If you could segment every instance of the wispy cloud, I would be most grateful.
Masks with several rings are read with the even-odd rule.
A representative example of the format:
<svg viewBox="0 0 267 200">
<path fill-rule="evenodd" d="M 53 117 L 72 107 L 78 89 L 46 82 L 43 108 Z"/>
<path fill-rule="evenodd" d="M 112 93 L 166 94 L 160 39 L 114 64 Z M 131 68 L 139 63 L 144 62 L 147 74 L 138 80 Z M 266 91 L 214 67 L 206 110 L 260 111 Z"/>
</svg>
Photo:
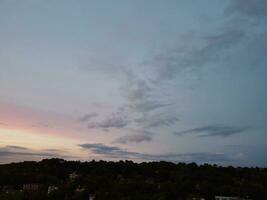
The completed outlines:
<svg viewBox="0 0 267 200">
<path fill-rule="evenodd" d="M 264 0 L 256 0 L 252 1 L 248 0 L 234 0 L 236 1 L 231 1 L 231 5 L 226 9 L 227 14 L 232 13 L 237 13 L 250 17 L 266 17 L 267 15 L 267 2 Z"/>
<path fill-rule="evenodd" d="M 177 116 L 172 114 L 166 115 L 166 110 L 171 109 L 173 102 L 168 99 L 167 96 L 162 95 L 163 91 L 160 90 L 160 88 L 155 88 L 156 85 L 151 80 L 147 80 L 140 78 L 138 74 L 133 72 L 126 74 L 126 82 L 121 89 L 121 94 L 126 100 L 126 106 L 124 107 L 132 123 L 134 123 L 138 129 L 145 129 L 149 131 L 150 128 L 157 128 L 163 126 L 168 126 L 173 124 L 178 120 Z"/>
<path fill-rule="evenodd" d="M 229 136 L 240 133 L 244 132 L 250 128 L 246 127 L 239 127 L 220 125 L 207 125 L 209 126 L 204 126 L 186 130 L 173 133 L 176 135 L 195 134 L 196 134 L 201 137 L 216 136 L 226 137 Z"/>
<path fill-rule="evenodd" d="M 138 72 L 137 74 L 133 72 L 131 72 L 126 73 L 126 81 L 124 85 L 122 86 L 121 90 L 121 94 L 127 101 L 127 107 L 133 112 L 141 113 L 145 113 L 160 109 L 171 105 L 169 102 L 164 102 L 159 96 L 153 87 L 153 84 L 148 80 L 140 78 Z"/>
<path fill-rule="evenodd" d="M 176 116 L 175 116 L 168 114 L 156 114 L 158 115 L 154 115 L 144 116 L 144 115 L 134 120 L 137 124 L 141 125 L 145 128 L 153 128 L 165 126 L 171 126 L 175 124 L 179 121 L 179 118 Z"/>
<path fill-rule="evenodd" d="M 235 162 L 235 161 L 240 159 L 240 156 L 230 155 L 229 155 L 222 153 L 187 153 L 181 154 L 177 153 L 161 154 L 150 154 L 128 151 L 128 150 L 113 146 L 109 146 L 101 143 L 88 143 L 78 145 L 84 149 L 89 150 L 94 154 L 113 158 L 124 159 L 130 159 L 151 160 L 163 160 L 175 162 L 196 162 L 200 163 L 211 162 L 219 162 L 226 163 Z"/>
<path fill-rule="evenodd" d="M 8 126 L 8 124 L 3 122 L 0 122 L 0 126 Z"/>
<path fill-rule="evenodd" d="M 37 123 L 33 125 L 32 126 L 32 127 L 37 128 L 50 128 L 53 126 L 43 123 Z"/>
<path fill-rule="evenodd" d="M 126 127 L 129 123 L 129 122 L 126 115 L 121 111 L 120 111 L 113 113 L 101 121 L 97 122 L 91 122 L 88 124 L 88 128 L 100 128 L 104 129 L 115 128 L 122 128 Z"/>
<path fill-rule="evenodd" d="M 201 70 L 210 64 L 221 61 L 225 57 L 228 50 L 232 47 L 238 44 L 245 36 L 245 32 L 241 28 L 234 26 L 225 26 L 216 32 L 204 34 L 187 34 L 191 35 L 190 39 L 185 39 L 189 42 L 183 45 L 179 43 L 174 43 L 173 47 L 168 48 L 160 52 L 147 61 L 146 61 L 145 65 L 151 67 L 156 75 L 156 82 L 163 84 L 164 81 L 169 81 L 176 78 L 179 75 L 186 73 L 190 73 Z"/>
<path fill-rule="evenodd" d="M 94 118 L 98 116 L 97 113 L 93 112 L 91 113 L 89 113 L 84 115 L 77 120 L 80 122 L 87 122 Z"/>
<path fill-rule="evenodd" d="M 19 146 L 8 145 L 4 148 L 8 149 L 19 150 L 30 150 L 28 148 Z"/>
<path fill-rule="evenodd" d="M 153 138 L 149 135 L 137 134 L 133 134 L 135 135 L 129 135 L 123 136 L 114 140 L 113 143 L 119 143 L 124 144 L 132 142 L 136 143 L 145 142 L 150 142 L 152 139 Z"/>
<path fill-rule="evenodd" d="M 55 151 L 41 150 L 35 150 L 28 148 L 20 146 L 6 145 L 8 146 L 0 147 L 0 158 L 4 159 L 3 160 L 7 157 L 14 156 L 20 156 L 22 159 L 24 155 L 25 156 L 43 157 L 49 158 L 58 157 L 69 158 L 72 156 L 60 154 L 60 150 Z"/>
</svg>

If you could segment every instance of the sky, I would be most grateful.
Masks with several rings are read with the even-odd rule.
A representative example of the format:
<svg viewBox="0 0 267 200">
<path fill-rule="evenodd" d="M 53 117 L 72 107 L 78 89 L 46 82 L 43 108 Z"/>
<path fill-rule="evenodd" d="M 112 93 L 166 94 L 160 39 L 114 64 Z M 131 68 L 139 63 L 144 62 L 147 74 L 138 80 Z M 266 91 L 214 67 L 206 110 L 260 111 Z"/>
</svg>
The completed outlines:
<svg viewBox="0 0 267 200">
<path fill-rule="evenodd" d="M 0 0 L 0 163 L 5 163 L 56 157 L 72 160 L 121 160 L 130 159 L 138 162 L 160 160 L 179 162 L 213 163 L 226 166 L 267 166 L 266 148 L 267 144 L 267 88 L 267 0 L 204 0 L 200 1 L 186 0 L 117 0 L 113 1 L 95 0 L 59 1 L 47 0 Z"/>
</svg>

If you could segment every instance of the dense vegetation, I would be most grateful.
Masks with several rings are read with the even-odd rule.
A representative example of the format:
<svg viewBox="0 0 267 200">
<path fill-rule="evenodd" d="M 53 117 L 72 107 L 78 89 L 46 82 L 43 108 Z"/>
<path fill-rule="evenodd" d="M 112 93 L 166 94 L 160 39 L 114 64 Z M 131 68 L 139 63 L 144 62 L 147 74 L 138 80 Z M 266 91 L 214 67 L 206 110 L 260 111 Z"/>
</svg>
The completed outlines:
<svg viewBox="0 0 267 200">
<path fill-rule="evenodd" d="M 102 161 L 81 162 L 75 161 L 66 161 L 59 159 L 47 159 L 39 162 L 25 162 L 0 165 L 0 187 L 2 188 L 0 196 L 1 200 L 9 199 L 20 200 L 35 199 L 57 199 L 61 200 L 68 199 L 89 199 L 89 194 L 94 195 L 96 200 L 100 199 L 123 199 L 127 200 L 136 199 L 140 200 L 145 199 L 158 200 L 171 199 L 169 200 L 182 199 L 189 199 L 193 197 L 203 197 L 208 200 L 213 199 L 215 195 L 221 195 L 247 197 L 254 199 L 267 199 L 267 168 L 245 168 L 223 167 L 206 164 L 199 166 L 194 163 L 188 164 L 182 163 L 176 164 L 168 162 L 156 162 L 142 163 L 138 164 L 131 161 L 110 162 Z M 35 191 L 23 191 L 23 184 L 28 184 L 31 183 L 39 184 L 43 187 Z M 59 188 L 47 195 L 47 187 L 53 185 Z M 7 193 L 3 188 L 11 185 L 15 191 Z M 74 172 L 79 175 L 71 181 L 69 175 Z"/>
</svg>

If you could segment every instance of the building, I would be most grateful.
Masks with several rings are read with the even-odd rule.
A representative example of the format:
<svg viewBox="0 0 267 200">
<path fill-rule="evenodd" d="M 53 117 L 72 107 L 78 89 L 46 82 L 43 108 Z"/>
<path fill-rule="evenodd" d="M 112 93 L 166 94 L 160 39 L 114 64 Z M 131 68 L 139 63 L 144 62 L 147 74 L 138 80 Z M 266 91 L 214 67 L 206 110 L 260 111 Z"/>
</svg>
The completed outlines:
<svg viewBox="0 0 267 200">
<path fill-rule="evenodd" d="M 5 185 L 1 187 L 1 191 L 4 193 L 8 194 L 13 193 L 16 191 L 13 186 L 9 185 Z"/>
<path fill-rule="evenodd" d="M 204 200 L 206 199 L 202 197 L 197 195 L 193 195 L 189 197 L 188 196 L 187 200 Z"/>
<path fill-rule="evenodd" d="M 78 174 L 75 172 L 74 172 L 70 174 L 69 173 L 69 178 L 72 182 L 73 181 L 78 177 Z"/>
<path fill-rule="evenodd" d="M 23 191 L 36 191 L 40 189 L 40 184 L 24 184 L 23 187 Z"/>
<path fill-rule="evenodd" d="M 95 195 L 94 194 L 90 194 L 89 196 L 89 200 L 95 200 Z"/>
<path fill-rule="evenodd" d="M 54 191 L 58 190 L 58 187 L 56 186 L 49 186 L 47 192 L 49 194 Z"/>
<path fill-rule="evenodd" d="M 83 188 L 79 185 L 75 190 L 77 192 L 83 192 L 87 189 L 85 188 Z"/>
</svg>

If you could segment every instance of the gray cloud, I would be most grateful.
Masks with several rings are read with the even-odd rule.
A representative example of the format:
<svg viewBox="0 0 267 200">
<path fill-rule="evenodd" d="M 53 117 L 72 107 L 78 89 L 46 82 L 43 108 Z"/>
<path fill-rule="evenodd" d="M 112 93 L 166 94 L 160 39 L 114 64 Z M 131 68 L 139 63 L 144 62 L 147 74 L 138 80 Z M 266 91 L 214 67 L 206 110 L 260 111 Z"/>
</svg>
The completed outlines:
<svg viewBox="0 0 267 200">
<path fill-rule="evenodd" d="M 155 88 L 155 84 L 148 80 L 140 79 L 137 74 L 131 73 L 126 73 L 126 82 L 121 89 L 121 93 L 123 97 L 127 100 L 127 105 L 126 103 L 125 109 L 131 117 L 133 122 L 139 127 L 136 128 L 147 129 L 153 127 L 158 127 L 162 126 L 169 125 L 175 121 L 174 118 L 172 119 L 168 116 L 163 115 L 159 113 L 165 113 L 165 110 L 171 107 L 174 104 L 167 99 L 164 95 L 162 95 L 163 91 L 159 88 Z"/>
<path fill-rule="evenodd" d="M 159 115 L 155 115 L 143 116 L 139 118 L 135 119 L 135 121 L 137 124 L 141 124 L 144 128 L 154 128 L 164 126 L 171 126 L 173 125 L 179 120 L 177 116 L 167 115 L 163 115 L 157 114 Z"/>
<path fill-rule="evenodd" d="M 30 150 L 28 148 L 19 146 L 8 145 L 4 148 L 9 149 L 22 150 Z"/>
<path fill-rule="evenodd" d="M 90 143 L 86 144 L 80 144 L 79 146 L 85 149 L 88 149 L 92 151 L 93 153 L 98 154 L 121 154 L 121 152 L 125 152 L 123 150 L 117 147 L 108 146 L 104 144 L 100 143 Z"/>
<path fill-rule="evenodd" d="M 38 156 L 53 157 L 61 157 L 60 155 L 51 153 L 41 152 L 22 152 L 10 151 L 0 150 L 0 156 L 13 156 L 17 155 L 28 156 Z"/>
<path fill-rule="evenodd" d="M 84 115 L 77 120 L 80 122 L 85 122 L 89 121 L 93 118 L 97 117 L 97 113 L 93 112 L 91 113 L 89 113 Z"/>
<path fill-rule="evenodd" d="M 113 113 L 107 117 L 103 120 L 98 122 L 92 122 L 88 124 L 88 128 L 100 128 L 104 129 L 115 128 L 122 128 L 126 127 L 129 123 L 128 119 L 127 121 L 127 116 L 121 111 L 117 111 L 119 112 Z"/>
<path fill-rule="evenodd" d="M 183 39 L 179 40 L 179 43 L 174 42 L 172 47 L 167 48 L 164 50 L 160 49 L 158 53 L 140 64 L 139 70 L 133 70 L 133 72 L 127 73 L 126 82 L 123 86 L 121 91 L 123 96 L 127 101 L 128 108 L 134 113 L 139 113 L 143 117 L 134 120 L 139 126 L 149 128 L 156 128 L 162 126 L 169 126 L 177 122 L 178 120 L 174 111 L 168 112 L 167 109 L 171 109 L 174 104 L 175 100 L 170 98 L 176 91 L 175 86 L 168 83 L 175 80 L 177 77 L 200 70 L 209 65 L 216 63 L 224 62 L 228 56 L 232 54 L 231 49 L 237 46 L 246 36 L 246 32 L 243 27 L 237 26 L 231 18 L 224 25 L 215 32 L 202 34 L 188 34 L 187 39 Z M 172 113 L 173 119 L 170 119 L 169 116 L 163 116 L 157 119 L 151 120 L 149 116 L 153 116 L 154 112 Z M 166 90 L 163 88 L 169 88 Z M 150 115 L 147 113 L 153 113 Z"/>
<path fill-rule="evenodd" d="M 149 99 L 145 99 L 145 100 L 137 102 L 134 104 L 129 105 L 129 107 L 136 111 L 144 113 L 146 112 L 153 111 L 153 110 L 163 108 L 171 105 L 170 103 L 166 103 L 156 102 L 155 100 Z"/>
<path fill-rule="evenodd" d="M 115 139 L 113 143 L 118 143 L 125 144 L 131 142 L 139 143 L 142 142 L 148 142 L 152 140 L 152 137 L 150 135 L 136 134 L 134 135 L 127 135 L 116 139 L 116 141 Z"/>
<path fill-rule="evenodd" d="M 240 19 L 236 17 L 232 18 L 227 17 L 224 25 L 215 32 L 204 34 L 187 34 L 186 39 L 179 40 L 179 43 L 175 43 L 172 47 L 164 49 L 164 51 L 160 50 L 160 52 L 143 63 L 141 67 L 151 69 L 153 72 L 154 77 L 151 77 L 153 84 L 148 87 L 143 83 L 137 87 L 141 92 L 143 98 L 146 93 L 152 93 L 156 83 L 156 85 L 163 84 L 163 82 L 174 78 L 178 75 L 185 72 L 190 72 L 198 70 L 207 65 L 216 62 L 220 62 L 227 57 L 227 53 L 231 56 L 231 48 L 234 47 L 242 41 L 246 36 L 248 31 L 252 30 L 240 23 Z M 257 0 L 253 1 L 249 0 L 236 0 L 231 2 L 230 6 L 226 8 L 225 12 L 238 13 L 251 16 L 267 16 L 267 4 L 265 0 Z M 139 80 L 138 82 L 143 82 Z"/>
<path fill-rule="evenodd" d="M 133 73 L 128 72 L 127 74 L 126 72 L 126 81 L 122 88 L 121 89 L 121 93 L 123 97 L 127 100 L 127 106 L 131 111 L 140 113 L 144 113 L 148 112 L 167 106 L 171 105 L 170 104 L 165 102 L 162 102 L 162 100 L 158 98 L 158 94 L 155 93 L 155 89 L 150 86 L 152 86 L 150 81 L 142 79 L 137 75 Z"/>
<path fill-rule="evenodd" d="M 127 80 L 126 81 L 126 85 L 123 85 L 125 86 L 121 88 L 122 95 L 128 99 L 129 100 L 135 102 L 133 101 L 138 101 L 147 97 L 151 95 L 150 93 L 152 90 L 152 88 L 151 88 L 146 80 L 143 80 L 137 79 L 136 75 L 135 75 L 131 72 L 127 72 L 126 75 Z"/>
<path fill-rule="evenodd" d="M 146 61 L 146 66 L 149 66 L 154 69 L 157 73 L 156 82 L 161 83 L 164 81 L 168 81 L 174 78 L 179 74 L 186 73 L 202 69 L 202 67 L 215 62 L 220 62 L 226 56 L 225 53 L 232 47 L 239 43 L 245 36 L 245 32 L 240 28 L 236 26 L 228 26 L 228 25 L 214 33 L 200 35 L 188 34 L 192 36 L 188 38 L 188 43 L 183 45 L 177 44 L 173 47 L 166 50 L 153 57 L 150 61 Z"/>
<path fill-rule="evenodd" d="M 53 152 L 44 150 L 42 151 L 33 150 L 25 147 L 9 145 L 8 146 L 0 147 L 0 158 L 4 159 L 3 160 L 7 157 L 14 156 L 27 156 L 42 157 L 46 157 L 50 158 L 55 157 L 62 157 L 67 158 L 71 156 L 68 156 L 62 155 L 58 153 L 55 151 Z"/>
<path fill-rule="evenodd" d="M 50 152 L 60 152 L 62 150 L 56 149 L 44 149 L 41 151 Z"/>
<path fill-rule="evenodd" d="M 218 136 L 225 137 L 244 132 L 249 129 L 247 128 L 249 127 L 238 127 L 219 125 L 208 125 L 210 126 L 206 126 L 190 129 L 184 131 L 176 132 L 175 135 L 181 135 L 190 134 L 194 133 L 201 137 L 216 136 Z"/>
<path fill-rule="evenodd" d="M 3 122 L 0 122 L 0 126 L 8 126 L 8 124 Z"/>
<path fill-rule="evenodd" d="M 50 128 L 53 126 L 43 123 L 38 123 L 33 125 L 32 126 L 32 127 L 37 128 Z"/>
<path fill-rule="evenodd" d="M 226 13 L 234 13 L 238 12 L 239 14 L 244 15 L 251 17 L 258 17 L 267 16 L 267 4 L 266 0 L 252 0 L 254 1 L 248 0 L 235 0 L 230 2 L 232 3 L 231 4 L 226 11 Z"/>
<path fill-rule="evenodd" d="M 197 163 L 213 162 L 230 163 L 235 161 L 241 159 L 240 156 L 232 155 L 227 155 L 223 153 L 190 153 L 180 154 L 176 153 L 162 154 L 150 154 L 134 152 L 128 151 L 124 149 L 118 147 L 110 146 L 105 145 L 101 143 L 94 143 L 90 144 L 80 144 L 79 146 L 83 148 L 84 149 L 89 150 L 93 153 L 99 155 L 113 158 L 124 159 L 130 159 L 151 160 L 163 160 L 175 162 L 199 162 Z"/>
</svg>

